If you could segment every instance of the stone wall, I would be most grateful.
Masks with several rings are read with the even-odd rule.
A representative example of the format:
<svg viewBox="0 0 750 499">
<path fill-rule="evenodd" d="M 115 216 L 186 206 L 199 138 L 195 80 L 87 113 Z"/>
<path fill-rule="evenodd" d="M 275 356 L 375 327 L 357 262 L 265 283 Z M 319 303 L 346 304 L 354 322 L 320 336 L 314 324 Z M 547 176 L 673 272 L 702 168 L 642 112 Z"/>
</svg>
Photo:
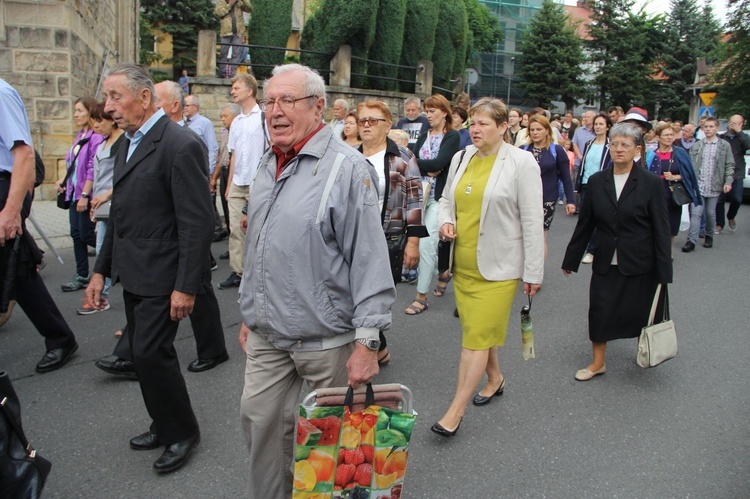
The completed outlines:
<svg viewBox="0 0 750 499">
<path fill-rule="evenodd" d="M 45 182 L 37 194 L 42 199 L 52 199 L 54 195 L 53 183 L 64 175 L 65 169 L 64 157 L 74 138 L 76 131 L 73 119 L 73 108 L 76 98 L 88 95 L 95 95 L 105 60 L 110 65 L 122 61 L 131 61 L 137 59 L 137 18 L 138 0 L 0 0 L 0 76 L 16 88 L 25 103 L 35 147 L 43 156 L 47 170 Z"/>
</svg>

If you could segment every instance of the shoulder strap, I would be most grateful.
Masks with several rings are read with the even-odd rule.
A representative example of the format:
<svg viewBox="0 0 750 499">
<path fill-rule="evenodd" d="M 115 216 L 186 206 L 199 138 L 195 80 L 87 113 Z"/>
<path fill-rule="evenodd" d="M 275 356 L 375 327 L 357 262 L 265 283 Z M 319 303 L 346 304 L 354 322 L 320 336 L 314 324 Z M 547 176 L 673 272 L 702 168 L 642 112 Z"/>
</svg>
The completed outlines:
<svg viewBox="0 0 750 499">
<path fill-rule="evenodd" d="M 78 149 L 75 153 L 72 160 L 70 165 L 68 166 L 66 174 L 60 186 L 65 186 L 73 170 L 73 166 L 84 145 L 90 140 L 90 136 L 85 136 L 77 142 Z"/>
<path fill-rule="evenodd" d="M 322 220 L 328 198 L 331 190 L 336 179 L 342 163 L 345 157 L 344 153 L 338 153 L 331 169 L 323 191 L 322 197 L 318 208 L 315 223 L 319 224 Z"/>
</svg>

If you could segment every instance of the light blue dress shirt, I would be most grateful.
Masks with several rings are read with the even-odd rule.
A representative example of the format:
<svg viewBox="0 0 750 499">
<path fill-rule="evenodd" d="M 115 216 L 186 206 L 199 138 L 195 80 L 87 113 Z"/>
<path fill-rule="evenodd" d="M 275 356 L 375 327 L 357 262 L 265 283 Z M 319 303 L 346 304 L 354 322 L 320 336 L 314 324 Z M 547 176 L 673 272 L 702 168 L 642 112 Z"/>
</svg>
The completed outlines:
<svg viewBox="0 0 750 499">
<path fill-rule="evenodd" d="M 126 159 L 128 161 L 145 135 L 161 117 L 165 115 L 164 110 L 160 108 L 133 134 L 126 132 L 125 135 L 130 142 L 130 143 Z"/>
<path fill-rule="evenodd" d="M 26 112 L 22 101 L 17 91 L 4 80 L 0 78 L 0 170 L 10 172 L 13 170 L 14 157 L 11 151 L 16 142 L 22 142 L 33 147 L 30 129 Z"/>
</svg>

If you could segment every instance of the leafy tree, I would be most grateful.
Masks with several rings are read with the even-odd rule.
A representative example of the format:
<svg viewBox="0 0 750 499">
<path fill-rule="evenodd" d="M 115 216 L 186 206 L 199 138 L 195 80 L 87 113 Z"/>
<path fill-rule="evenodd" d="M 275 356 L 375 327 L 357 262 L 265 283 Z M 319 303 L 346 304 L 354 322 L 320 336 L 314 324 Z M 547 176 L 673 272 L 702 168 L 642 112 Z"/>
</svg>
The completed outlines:
<svg viewBox="0 0 750 499">
<path fill-rule="evenodd" d="M 194 73 L 196 66 L 196 60 L 198 31 L 203 30 L 218 30 L 219 21 L 214 12 L 214 4 L 209 0 L 140 0 L 141 10 L 141 15 L 150 26 L 172 36 L 173 50 L 173 57 L 164 61 L 173 64 L 176 73 L 183 68 Z"/>
<path fill-rule="evenodd" d="M 393 64 L 399 64 L 403 45 L 403 36 L 407 10 L 407 0 L 380 0 L 377 18 L 377 27 L 372 45 L 369 52 L 368 59 Z M 377 64 L 370 64 L 369 74 L 397 79 L 399 68 Z M 384 90 L 396 90 L 398 86 L 398 81 L 371 78 L 369 82 L 372 88 Z M 414 78 L 413 74 L 410 79 Z"/>
<path fill-rule="evenodd" d="M 291 29 L 292 0 L 252 0 L 253 12 L 249 26 L 249 44 L 277 47 L 286 47 L 287 42 Z M 251 49 L 253 71 L 256 77 L 263 78 L 270 75 L 271 67 L 261 67 L 258 65 L 274 65 L 283 64 L 285 60 L 285 51 L 281 50 L 259 49 Z"/>
<path fill-rule="evenodd" d="M 571 109 L 585 93 L 584 83 L 581 78 L 581 66 L 584 61 L 581 42 L 563 7 L 549 0 L 545 0 L 541 8 L 532 19 L 524 34 L 520 48 L 519 75 L 522 80 L 521 86 L 527 90 L 526 98 L 548 109 L 552 100 L 561 100 Z"/>
<path fill-rule="evenodd" d="M 468 19 L 468 52 L 467 57 L 470 59 L 474 53 L 491 52 L 495 52 L 497 43 L 501 41 L 503 32 L 498 19 L 485 4 L 480 3 L 479 0 L 464 0 L 466 7 Z"/>
<path fill-rule="evenodd" d="M 660 52 L 660 39 L 663 35 L 663 16 L 649 16 L 642 7 L 639 12 L 632 12 L 634 0 L 597 0 L 593 2 L 592 23 L 588 26 L 590 39 L 585 42 L 591 53 L 590 60 L 599 66 L 594 82 L 598 89 L 599 99 L 602 106 L 617 104 L 626 107 L 636 104 L 643 106 L 652 101 L 656 91 L 656 83 L 654 78 L 656 59 Z"/>
<path fill-rule="evenodd" d="M 435 0 L 408 0 L 407 5 L 407 10 L 400 64 L 406 66 L 416 66 L 419 60 L 431 60 L 434 50 L 439 11 L 435 6 Z M 399 69 L 399 79 L 408 80 L 415 80 L 415 74 L 413 69 Z M 400 82 L 399 88 L 402 92 L 411 93 L 423 91 L 420 89 L 416 89 L 413 83 Z"/>
<path fill-rule="evenodd" d="M 162 41 L 155 37 L 151 24 L 143 16 L 139 16 L 139 62 L 142 64 L 149 65 L 162 59 L 161 55 L 154 51 L 155 42 Z"/>
<path fill-rule="evenodd" d="M 730 35 L 719 54 L 719 67 L 711 80 L 716 84 L 718 94 L 714 102 L 721 115 L 728 116 L 734 114 L 740 114 L 747 118 L 750 114 L 750 64 L 747 63 L 750 59 L 750 0 L 737 0 L 730 7 L 731 13 L 728 17 L 727 30 Z"/>
</svg>

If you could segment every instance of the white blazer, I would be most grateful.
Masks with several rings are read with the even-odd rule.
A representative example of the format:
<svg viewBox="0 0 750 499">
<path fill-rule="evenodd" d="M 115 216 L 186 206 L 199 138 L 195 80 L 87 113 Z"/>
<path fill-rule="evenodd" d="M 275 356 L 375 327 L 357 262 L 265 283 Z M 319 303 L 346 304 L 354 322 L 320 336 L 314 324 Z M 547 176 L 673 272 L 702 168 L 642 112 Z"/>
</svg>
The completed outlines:
<svg viewBox="0 0 750 499">
<path fill-rule="evenodd" d="M 503 143 L 499 150 L 483 196 L 477 248 L 477 260 L 480 273 L 486 280 L 499 281 L 521 278 L 525 283 L 542 284 L 544 264 L 543 204 L 542 184 L 539 166 L 531 153 Z M 475 146 L 469 145 L 459 165 L 460 152 L 453 157 L 442 197 L 439 201 L 438 218 L 439 227 L 446 223 L 455 224 L 456 218 L 455 198 L 466 194 L 456 191 L 456 187 L 470 160 L 478 152 Z M 457 231 L 456 235 L 459 239 L 462 235 Z M 451 252 L 451 269 L 453 256 Z"/>
</svg>

